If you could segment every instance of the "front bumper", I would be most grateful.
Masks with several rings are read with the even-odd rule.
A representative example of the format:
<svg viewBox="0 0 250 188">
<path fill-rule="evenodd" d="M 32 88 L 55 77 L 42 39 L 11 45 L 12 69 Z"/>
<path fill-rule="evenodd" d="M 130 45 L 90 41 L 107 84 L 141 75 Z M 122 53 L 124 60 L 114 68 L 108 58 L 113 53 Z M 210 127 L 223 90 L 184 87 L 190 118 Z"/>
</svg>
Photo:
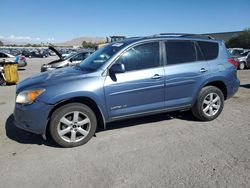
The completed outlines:
<svg viewBox="0 0 250 188">
<path fill-rule="evenodd" d="M 51 111 L 53 107 L 53 105 L 49 105 L 41 102 L 34 102 L 33 104 L 27 105 L 16 104 L 15 106 L 14 115 L 14 123 L 17 127 L 33 133 L 40 134 L 44 134 L 46 130 L 46 128 L 48 121 L 49 114 Z"/>
</svg>

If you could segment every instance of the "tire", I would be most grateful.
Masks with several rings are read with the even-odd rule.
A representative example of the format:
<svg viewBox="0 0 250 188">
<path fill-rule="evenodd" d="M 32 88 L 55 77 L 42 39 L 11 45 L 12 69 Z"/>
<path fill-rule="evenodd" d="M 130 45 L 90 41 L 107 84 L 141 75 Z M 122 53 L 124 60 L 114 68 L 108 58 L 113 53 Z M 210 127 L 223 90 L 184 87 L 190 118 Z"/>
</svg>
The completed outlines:
<svg viewBox="0 0 250 188">
<path fill-rule="evenodd" d="M 2 75 L 1 74 L 0 72 L 0 86 L 2 86 L 6 85 L 6 83 Z"/>
<path fill-rule="evenodd" d="M 83 104 L 79 103 L 72 103 L 63 106 L 54 111 L 51 117 L 49 128 L 52 139 L 60 146 L 69 148 L 70 147 L 74 147 L 82 145 L 88 142 L 92 137 L 95 133 L 97 125 L 97 120 L 95 115 L 93 111 L 87 106 Z"/>
<path fill-rule="evenodd" d="M 192 112 L 195 117 L 199 120 L 204 121 L 211 121 L 215 119 L 219 116 L 223 109 L 224 105 L 224 96 L 222 92 L 219 88 L 212 86 L 208 86 L 203 88 L 202 88 L 194 105 L 192 108 Z"/>
<path fill-rule="evenodd" d="M 240 62 L 238 68 L 239 66 L 240 71 L 241 70 L 245 69 L 246 65 L 245 67 L 245 62 Z"/>
</svg>

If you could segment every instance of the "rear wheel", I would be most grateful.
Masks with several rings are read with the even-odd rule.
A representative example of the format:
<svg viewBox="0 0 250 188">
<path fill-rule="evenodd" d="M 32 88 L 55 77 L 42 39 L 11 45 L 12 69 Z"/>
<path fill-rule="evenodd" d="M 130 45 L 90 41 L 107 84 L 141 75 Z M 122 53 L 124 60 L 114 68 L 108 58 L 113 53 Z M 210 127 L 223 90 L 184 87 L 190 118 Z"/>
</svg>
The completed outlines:
<svg viewBox="0 0 250 188">
<path fill-rule="evenodd" d="M 240 62 L 239 65 L 239 69 L 241 70 L 245 69 L 245 62 Z"/>
<path fill-rule="evenodd" d="M 87 106 L 83 104 L 77 103 L 72 103 L 66 105 L 59 108 L 52 114 L 50 126 L 50 132 L 52 137 L 55 142 L 61 146 L 66 147 L 74 147 L 82 145 L 88 142 L 92 137 L 95 133 L 97 125 L 97 122 L 96 117 L 93 111 Z"/>
<path fill-rule="evenodd" d="M 192 112 L 194 116 L 198 119 L 202 121 L 210 121 L 216 119 L 220 114 L 223 109 L 224 105 L 224 97 L 222 91 L 216 87 L 212 86 L 207 86 L 202 89 L 199 95 L 195 104 L 192 108 Z"/>
</svg>

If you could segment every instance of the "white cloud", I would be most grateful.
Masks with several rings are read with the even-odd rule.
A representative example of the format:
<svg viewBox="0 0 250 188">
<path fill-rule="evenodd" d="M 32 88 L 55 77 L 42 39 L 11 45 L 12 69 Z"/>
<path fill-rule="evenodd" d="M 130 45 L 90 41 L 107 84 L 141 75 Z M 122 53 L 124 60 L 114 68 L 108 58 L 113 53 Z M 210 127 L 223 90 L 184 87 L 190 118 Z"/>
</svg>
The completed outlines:
<svg viewBox="0 0 250 188">
<path fill-rule="evenodd" d="M 54 41 L 55 40 L 54 37 L 49 38 L 45 39 L 47 41 Z"/>
<path fill-rule="evenodd" d="M 12 40 L 31 40 L 33 39 L 29 36 L 21 36 L 9 35 L 11 36 L 7 37 L 7 39 Z"/>
<path fill-rule="evenodd" d="M 13 35 L 8 36 L 4 36 L 0 35 L 0 39 L 4 39 L 12 41 L 30 41 L 28 42 L 35 41 L 50 42 L 55 40 L 54 37 L 46 38 L 37 37 L 25 36 L 18 36 L 11 34 Z"/>
</svg>

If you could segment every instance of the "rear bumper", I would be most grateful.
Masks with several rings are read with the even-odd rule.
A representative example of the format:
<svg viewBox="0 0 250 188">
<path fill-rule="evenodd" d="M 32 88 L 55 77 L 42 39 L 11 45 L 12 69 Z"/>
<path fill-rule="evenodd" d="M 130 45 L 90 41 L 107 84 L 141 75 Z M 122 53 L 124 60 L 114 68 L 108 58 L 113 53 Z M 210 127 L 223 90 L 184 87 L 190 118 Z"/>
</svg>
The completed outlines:
<svg viewBox="0 0 250 188">
<path fill-rule="evenodd" d="M 234 96 L 237 92 L 239 88 L 240 84 L 240 81 L 237 77 L 237 79 L 229 84 L 228 92 L 227 96 L 227 100 L 228 99 Z"/>
<path fill-rule="evenodd" d="M 38 134 L 44 134 L 46 130 L 46 126 L 47 126 L 49 114 L 53 107 L 53 105 L 49 105 L 44 103 L 36 102 L 32 103 L 34 104 L 28 105 L 23 105 L 17 104 L 15 105 L 14 116 L 14 123 L 16 127 L 20 128 L 29 132 L 35 133 Z"/>
</svg>

